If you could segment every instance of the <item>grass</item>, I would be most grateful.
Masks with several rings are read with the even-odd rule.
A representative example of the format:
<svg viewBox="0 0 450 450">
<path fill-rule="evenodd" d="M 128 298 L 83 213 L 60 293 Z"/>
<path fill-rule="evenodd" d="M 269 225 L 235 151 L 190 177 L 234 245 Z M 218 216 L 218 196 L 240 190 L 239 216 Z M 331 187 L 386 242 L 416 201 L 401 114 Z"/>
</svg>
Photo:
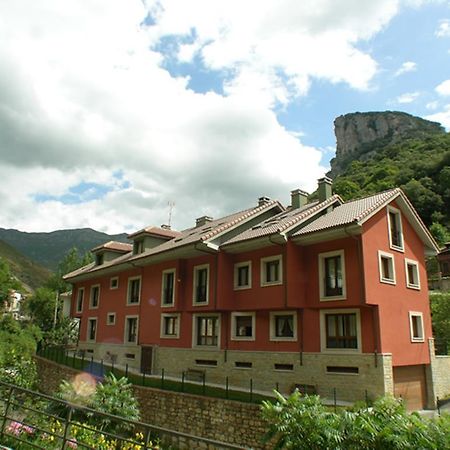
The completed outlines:
<svg viewBox="0 0 450 450">
<path fill-rule="evenodd" d="M 134 385 L 185 393 L 209 397 L 233 400 L 242 402 L 259 404 L 264 400 L 273 400 L 273 397 L 259 394 L 254 392 L 230 389 L 210 385 L 205 382 L 196 383 L 189 381 L 180 381 L 164 378 L 164 376 L 158 377 L 126 371 L 113 366 L 97 362 L 90 358 L 84 358 L 69 356 L 59 349 L 47 349 L 38 355 L 58 363 L 81 371 L 85 371 L 99 377 L 104 377 L 107 373 L 111 372 L 117 377 L 125 376 Z"/>
</svg>

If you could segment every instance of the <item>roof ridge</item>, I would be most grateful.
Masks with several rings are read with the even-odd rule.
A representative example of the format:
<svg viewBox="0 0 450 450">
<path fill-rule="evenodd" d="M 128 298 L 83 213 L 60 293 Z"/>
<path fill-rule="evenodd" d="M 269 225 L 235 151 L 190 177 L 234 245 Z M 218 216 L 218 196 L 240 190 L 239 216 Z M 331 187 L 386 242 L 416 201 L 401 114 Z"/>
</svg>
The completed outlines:
<svg viewBox="0 0 450 450">
<path fill-rule="evenodd" d="M 389 198 L 394 197 L 394 194 L 401 193 L 401 189 L 397 187 L 386 191 L 359 199 L 360 200 L 369 199 L 367 198 L 379 196 L 380 198 L 375 204 L 361 212 L 361 214 L 355 217 L 354 221 L 358 222 L 366 217 L 366 216 L 371 214 L 375 210 L 382 204 L 386 202 Z"/>
<path fill-rule="evenodd" d="M 241 215 L 231 221 L 224 224 L 217 228 L 215 228 L 204 235 L 200 236 L 200 241 L 204 241 L 213 237 L 225 230 L 253 215 L 266 209 L 270 206 L 274 206 L 276 204 L 282 205 L 276 200 L 270 200 L 262 205 L 249 210 L 248 209 L 243 211 L 244 214 Z"/>
</svg>

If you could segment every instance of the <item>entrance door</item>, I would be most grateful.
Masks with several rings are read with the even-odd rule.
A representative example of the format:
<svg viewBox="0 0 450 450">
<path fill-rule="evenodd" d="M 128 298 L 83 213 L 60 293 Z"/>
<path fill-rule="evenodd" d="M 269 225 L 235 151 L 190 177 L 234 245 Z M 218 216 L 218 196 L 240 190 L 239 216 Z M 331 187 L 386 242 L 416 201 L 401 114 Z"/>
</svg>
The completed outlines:
<svg viewBox="0 0 450 450">
<path fill-rule="evenodd" d="M 152 363 L 153 347 L 149 346 L 141 347 L 141 372 L 143 373 L 150 374 L 152 370 Z"/>
</svg>

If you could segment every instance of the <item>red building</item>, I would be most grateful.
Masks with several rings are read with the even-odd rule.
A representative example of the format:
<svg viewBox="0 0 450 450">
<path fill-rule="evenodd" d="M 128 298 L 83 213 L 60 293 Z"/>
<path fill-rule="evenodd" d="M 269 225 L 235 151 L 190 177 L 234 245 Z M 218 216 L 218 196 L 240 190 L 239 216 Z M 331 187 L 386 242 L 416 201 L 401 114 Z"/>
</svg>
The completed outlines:
<svg viewBox="0 0 450 450">
<path fill-rule="evenodd" d="M 98 359 L 114 359 L 118 365 L 128 365 L 138 370 L 181 377 L 183 371 L 204 371 L 208 381 L 223 383 L 227 375 L 230 385 L 247 387 L 251 378 L 255 389 L 271 391 L 277 383 L 280 391 L 287 392 L 297 385 L 308 387 L 329 398 L 334 387 L 339 399 L 351 401 L 391 393 L 405 398 L 410 408 L 431 407 L 439 391 L 435 366 L 424 257 L 438 251 L 434 240 L 401 190 L 394 189 L 362 199 L 345 203 L 331 192 L 331 179 L 319 179 L 319 200 L 307 203 L 307 194 L 299 190 L 292 192 L 292 205 L 286 208 L 276 201 L 260 198 L 257 206 L 216 220 L 206 216 L 198 219 L 195 227 L 179 232 L 165 228 L 150 227 L 130 235 L 133 245 L 108 243 L 95 249 L 96 262 L 64 276 L 73 284 L 72 315 L 81 321 L 79 346 Z"/>
</svg>

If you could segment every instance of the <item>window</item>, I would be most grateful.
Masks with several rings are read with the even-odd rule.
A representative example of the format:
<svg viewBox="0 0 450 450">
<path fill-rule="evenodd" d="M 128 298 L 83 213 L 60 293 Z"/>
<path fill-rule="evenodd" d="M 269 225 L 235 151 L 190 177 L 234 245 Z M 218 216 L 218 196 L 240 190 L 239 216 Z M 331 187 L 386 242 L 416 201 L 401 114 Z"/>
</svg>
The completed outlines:
<svg viewBox="0 0 450 450">
<path fill-rule="evenodd" d="M 98 265 L 102 265 L 104 262 L 104 255 L 102 252 L 101 254 L 97 254 L 95 257 L 95 264 Z"/>
<path fill-rule="evenodd" d="M 394 257 L 392 256 L 394 255 L 380 251 L 378 252 L 379 260 L 380 281 L 384 283 L 392 284 L 396 284 L 395 276 L 395 272 Z"/>
<path fill-rule="evenodd" d="M 241 289 L 246 289 L 251 288 L 251 261 L 241 262 L 234 265 L 234 289 L 238 290 Z"/>
<path fill-rule="evenodd" d="M 140 302 L 140 293 L 141 277 L 132 277 L 134 278 L 129 278 L 128 283 L 128 287 L 127 304 L 131 305 L 132 304 L 139 304 Z"/>
<path fill-rule="evenodd" d="M 232 340 L 255 340 L 255 313 L 244 313 L 236 312 L 231 314 L 231 324 L 232 328 L 231 332 Z"/>
<path fill-rule="evenodd" d="M 113 277 L 111 278 L 110 279 L 110 289 L 117 289 L 119 285 L 119 278 L 117 277 Z"/>
<path fill-rule="evenodd" d="M 361 346 L 360 311 L 357 309 L 333 309 L 331 310 L 320 310 L 321 352 L 361 352 Z"/>
<path fill-rule="evenodd" d="M 116 315 L 115 313 L 108 313 L 107 316 L 107 325 L 115 325 Z"/>
<path fill-rule="evenodd" d="M 81 313 L 83 309 L 84 292 L 84 288 L 79 288 L 77 294 L 76 307 L 76 311 L 77 313 Z"/>
<path fill-rule="evenodd" d="M 138 323 L 138 317 L 134 316 L 126 316 L 125 325 L 125 343 L 133 343 L 133 344 L 137 343 Z"/>
<path fill-rule="evenodd" d="M 179 314 L 163 314 L 161 317 L 161 338 L 179 338 Z"/>
<path fill-rule="evenodd" d="M 96 340 L 97 324 L 97 318 L 89 318 L 88 320 L 87 339 L 89 341 L 94 341 Z"/>
<path fill-rule="evenodd" d="M 95 285 L 91 287 L 90 294 L 90 302 L 89 306 L 91 310 L 92 309 L 98 308 L 99 304 L 100 289 L 100 285 Z"/>
<path fill-rule="evenodd" d="M 346 298 L 345 271 L 345 259 L 343 250 L 328 252 L 319 254 L 320 299 L 323 301 L 330 300 L 340 300 Z"/>
<path fill-rule="evenodd" d="M 162 276 L 162 296 L 161 294 L 162 302 L 162 306 L 174 306 L 174 297 L 175 275 L 175 269 L 171 269 L 163 271 Z"/>
<path fill-rule="evenodd" d="M 408 288 L 416 289 L 420 289 L 419 273 L 419 269 L 418 264 L 416 261 L 405 259 L 406 284 Z"/>
<path fill-rule="evenodd" d="M 388 207 L 388 214 L 389 236 L 389 240 L 391 249 L 399 250 L 403 251 L 403 236 L 402 229 L 401 216 L 400 211 L 392 207 Z"/>
<path fill-rule="evenodd" d="M 410 325 L 411 341 L 414 342 L 424 342 L 423 316 L 421 312 L 409 312 Z"/>
<path fill-rule="evenodd" d="M 138 254 L 143 253 L 145 249 L 144 246 L 144 241 L 145 240 L 142 239 L 134 241 L 133 246 L 133 254 Z"/>
<path fill-rule="evenodd" d="M 203 265 L 194 267 L 194 275 L 193 298 L 193 304 L 207 304 L 209 296 L 208 288 L 209 280 L 209 265 Z"/>
<path fill-rule="evenodd" d="M 267 286 L 281 284 L 282 282 L 282 258 L 280 254 L 276 256 L 261 258 L 261 286 Z"/>
<path fill-rule="evenodd" d="M 194 346 L 198 346 L 217 347 L 219 346 L 220 324 L 219 315 L 194 315 Z"/>
<path fill-rule="evenodd" d="M 291 313 L 287 312 L 271 312 L 270 315 L 270 340 L 275 341 L 292 341 L 297 340 L 297 314 L 294 312 Z"/>
</svg>

